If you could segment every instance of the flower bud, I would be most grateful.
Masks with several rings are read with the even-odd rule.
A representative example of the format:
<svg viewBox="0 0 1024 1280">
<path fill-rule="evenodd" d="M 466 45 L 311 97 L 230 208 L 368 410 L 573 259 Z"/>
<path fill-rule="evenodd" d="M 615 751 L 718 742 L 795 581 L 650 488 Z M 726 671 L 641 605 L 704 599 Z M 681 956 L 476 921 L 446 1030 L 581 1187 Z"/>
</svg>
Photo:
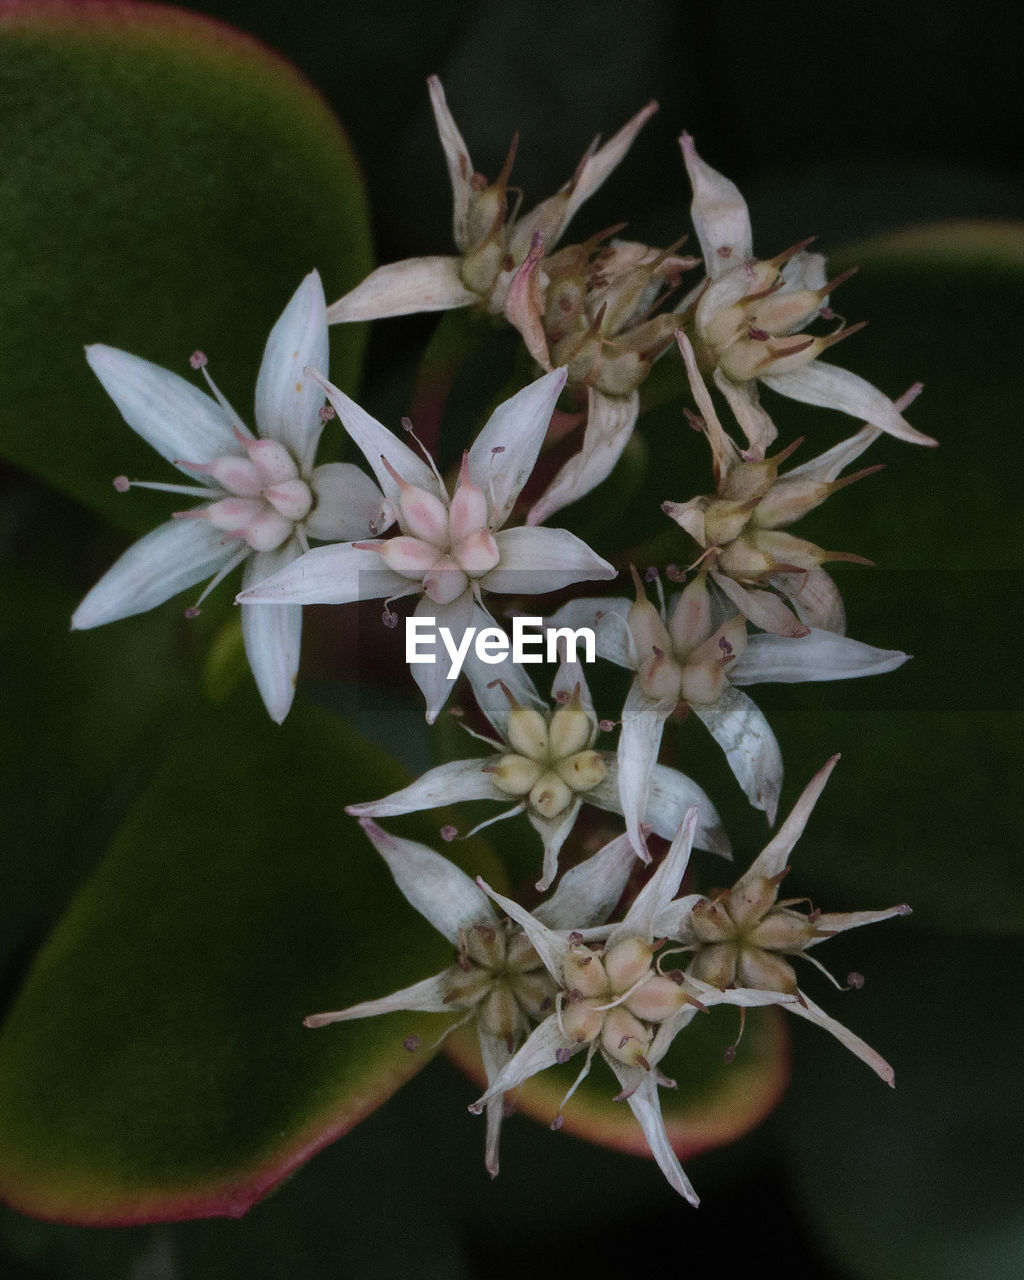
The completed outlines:
<svg viewBox="0 0 1024 1280">
<path fill-rule="evenodd" d="M 286 447 L 271 438 L 261 440 L 247 440 L 243 442 L 250 460 L 256 467 L 263 478 L 264 486 L 276 484 L 299 477 L 299 470 L 292 456 Z"/>
<path fill-rule="evenodd" d="M 548 725 L 546 719 L 538 710 L 529 707 L 517 706 L 509 714 L 507 726 L 507 739 L 510 745 L 515 751 L 536 761 L 546 760 L 548 752 Z"/>
<path fill-rule="evenodd" d="M 723 990 L 734 984 L 736 977 L 736 948 L 730 944 L 714 944 L 702 948 L 695 957 L 688 970 L 690 976 Z"/>
<path fill-rule="evenodd" d="M 552 818 L 563 812 L 572 801 L 572 792 L 566 784 L 555 772 L 548 770 L 541 777 L 531 790 L 529 799 L 531 806 L 546 818 Z"/>
<path fill-rule="evenodd" d="M 314 502 L 310 488 L 303 480 L 297 478 L 280 482 L 266 489 L 264 497 L 282 516 L 291 521 L 302 521 L 308 514 Z"/>
<path fill-rule="evenodd" d="M 809 924 L 805 916 L 784 911 L 774 911 L 767 914 L 747 936 L 752 945 L 772 951 L 795 953 L 802 951 L 809 942 L 819 935 L 813 925 Z"/>
<path fill-rule="evenodd" d="M 795 994 L 797 990 L 797 982 L 795 973 L 790 964 L 779 956 L 756 947 L 745 947 L 738 957 L 736 982 L 742 986 L 762 990 L 768 990 Z"/>
<path fill-rule="evenodd" d="M 729 912 L 738 927 L 748 926 L 757 921 L 769 911 L 775 902 L 778 890 L 778 880 L 764 877 L 748 875 L 733 888 L 729 895 Z"/>
<path fill-rule="evenodd" d="M 624 939 L 617 943 L 606 951 L 603 959 L 604 966 L 613 990 L 620 993 L 626 991 L 643 977 L 649 970 L 654 949 L 650 942 L 638 937 Z"/>
<path fill-rule="evenodd" d="M 405 484 L 401 488 L 399 502 L 403 522 L 406 532 L 437 547 L 448 541 L 448 508 L 436 495 L 416 486 Z"/>
<path fill-rule="evenodd" d="M 519 1005 L 514 995 L 504 983 L 499 981 L 492 984 L 491 988 L 478 1007 L 477 1015 L 480 1027 L 485 1031 L 505 1041 L 512 1041 L 519 1027 L 522 1016 Z"/>
<path fill-rule="evenodd" d="M 647 1022 L 657 1023 L 663 1021 L 690 1000 L 684 987 L 666 977 L 655 975 L 635 991 L 625 1002 L 625 1007 L 637 1017 Z"/>
<path fill-rule="evenodd" d="M 502 792 L 511 796 L 523 796 L 530 792 L 542 774 L 542 766 L 522 755 L 508 754 L 503 757 L 490 776 L 493 783 Z"/>
<path fill-rule="evenodd" d="M 595 787 L 605 778 L 607 771 L 603 758 L 599 752 L 591 750 L 579 752 L 558 762 L 555 767 L 558 775 L 574 792 L 585 792 Z"/>
<path fill-rule="evenodd" d="M 582 751 L 589 746 L 593 738 L 594 726 L 589 715 L 583 709 L 578 702 L 570 702 L 557 708 L 552 716 L 548 731 L 548 739 L 551 757 L 556 760 Z"/>
<path fill-rule="evenodd" d="M 689 924 L 696 937 L 703 943 L 716 943 L 733 937 L 736 931 L 734 923 L 723 902 L 704 899 L 694 905 L 690 913 Z"/>
<path fill-rule="evenodd" d="M 601 960 L 595 953 L 585 946 L 579 946 L 571 949 L 563 961 L 563 974 L 565 988 L 569 991 L 577 990 L 585 997 L 596 997 L 610 994 L 610 986 L 607 975 Z"/>
<path fill-rule="evenodd" d="M 624 1007 L 620 1006 L 609 1011 L 601 1029 L 601 1043 L 604 1051 L 617 1060 L 627 1065 L 649 1067 L 645 1056 L 653 1035 L 652 1031 Z"/>
<path fill-rule="evenodd" d="M 569 1005 L 562 1011 L 561 1024 L 565 1035 L 570 1040 L 580 1044 L 592 1041 L 601 1033 L 605 1018 L 605 1013 L 586 1001 L 582 1001 Z"/>
</svg>

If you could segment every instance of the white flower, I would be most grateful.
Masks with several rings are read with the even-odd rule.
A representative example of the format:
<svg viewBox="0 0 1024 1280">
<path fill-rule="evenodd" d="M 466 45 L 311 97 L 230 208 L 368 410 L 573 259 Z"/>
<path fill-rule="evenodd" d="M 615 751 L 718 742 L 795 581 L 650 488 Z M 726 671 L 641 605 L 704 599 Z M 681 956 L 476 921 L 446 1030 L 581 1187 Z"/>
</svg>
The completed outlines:
<svg viewBox="0 0 1024 1280">
<path fill-rule="evenodd" d="M 269 336 L 257 382 L 255 402 L 256 437 L 241 421 L 207 375 L 202 353 L 193 355 L 192 366 L 203 369 L 215 399 L 173 373 L 129 353 L 99 344 L 87 347 L 87 360 L 131 427 L 196 484 L 182 485 L 115 480 L 118 490 L 136 487 L 163 490 L 205 500 L 205 504 L 180 513 L 132 546 L 85 597 L 72 618 L 72 628 L 87 629 L 151 609 L 181 591 L 213 575 L 200 600 L 232 569 L 244 561 L 244 585 L 254 583 L 293 561 L 308 547 L 307 535 L 317 539 L 351 538 L 386 527 L 393 519 L 378 488 L 357 468 L 347 464 L 312 465 L 323 424 L 323 391 L 302 372 L 307 363 L 327 364 L 328 342 L 324 295 L 317 272 L 304 279 Z M 302 610 L 297 606 L 272 612 L 245 607 L 241 615 L 246 653 L 262 697 L 272 718 L 281 723 L 291 707 L 299 658 Z"/>
<path fill-rule="evenodd" d="M 602 147 L 596 140 L 580 162 L 572 178 L 557 193 L 526 214 L 519 214 L 517 203 L 510 217 L 507 186 L 516 149 L 515 139 L 500 175 L 492 185 L 474 170 L 467 146 L 448 108 L 440 81 L 433 75 L 428 80 L 430 97 L 451 181 L 453 196 L 453 236 L 460 256 L 420 257 L 382 266 L 327 310 L 330 323 L 363 321 L 415 312 L 445 310 L 478 303 L 494 314 L 502 314 L 512 280 L 526 258 L 536 235 L 550 250 L 557 243 L 577 209 L 600 186 L 625 155 L 644 123 L 658 107 L 650 102 Z"/>
<path fill-rule="evenodd" d="M 498 406 L 464 457 L 457 486 L 450 497 L 438 471 L 312 368 L 307 375 L 322 386 L 345 427 L 366 458 L 397 515 L 400 537 L 316 548 L 238 597 L 240 602 L 269 604 L 336 603 L 419 594 L 416 616 L 433 616 L 438 631 L 445 626 L 457 640 L 464 635 L 483 592 L 535 594 L 557 590 L 573 582 L 614 578 L 616 570 L 569 531 L 534 527 L 503 528 L 532 470 L 565 378 L 565 370 L 551 372 Z M 446 661 L 416 663 L 412 674 L 426 696 L 428 721 L 433 722 L 452 689 Z"/>
<path fill-rule="evenodd" d="M 708 281 L 686 301 L 695 302 L 694 331 L 699 358 L 714 367 L 714 383 L 728 400 L 748 440 L 751 453 L 759 458 L 775 436 L 775 428 L 758 401 L 757 381 L 783 395 L 819 407 L 837 409 L 904 440 L 925 445 L 938 443 L 906 422 L 894 402 L 858 375 L 818 360 L 820 353 L 861 326 L 842 328 L 825 337 L 802 334 L 806 324 L 828 312 L 828 292 L 844 278 L 827 283 L 822 255 L 803 252 L 803 244 L 771 260 L 758 260 L 753 256 L 752 231 L 746 203 L 734 184 L 699 158 L 692 137 L 685 132 L 679 140 L 693 190 L 692 216 L 704 257 Z"/>
<path fill-rule="evenodd" d="M 557 989 L 522 929 L 498 916 L 484 892 L 458 867 L 423 844 L 390 835 L 367 818 L 360 823 L 386 862 L 403 896 L 457 949 L 455 963 L 429 978 L 377 1000 L 363 1002 L 342 1011 L 309 1015 L 304 1024 L 313 1027 L 400 1011 L 460 1012 L 464 1013 L 448 1030 L 474 1019 L 488 1082 L 497 1077 L 533 1024 L 551 1008 Z M 567 919 L 588 931 L 603 924 L 614 909 L 626 885 L 634 860 L 628 840 L 621 836 L 565 875 L 556 893 L 536 910 L 536 917 L 558 928 Z M 504 1104 L 500 1094 L 488 1100 L 485 1165 L 492 1177 L 498 1174 L 498 1147 Z"/>
<path fill-rule="evenodd" d="M 618 750 L 620 802 L 634 846 L 643 856 L 644 842 L 641 825 L 665 721 L 679 707 L 689 708 L 706 726 L 725 753 L 731 769 L 751 804 L 774 822 L 783 773 L 780 748 L 763 714 L 738 686 L 758 683 L 820 681 L 863 676 L 894 670 L 908 659 L 903 652 L 879 649 L 828 631 L 812 629 L 799 639 L 773 634 L 747 634 L 744 620 L 731 603 L 711 595 L 704 571 L 697 574 L 664 613 L 651 604 L 634 569 L 636 599 L 581 599 L 570 602 L 549 619 L 551 625 L 595 628 L 598 654 L 637 673 L 624 705 Z"/>
<path fill-rule="evenodd" d="M 681 950 L 694 952 L 688 975 L 726 991 L 734 986 L 778 992 L 793 998 L 785 1008 L 830 1032 L 891 1086 L 895 1076 L 889 1064 L 859 1038 L 818 1008 L 798 987 L 795 973 L 787 957 L 804 957 L 839 986 L 828 972 L 806 952 L 812 947 L 845 930 L 911 913 L 906 903 L 886 909 L 841 913 L 801 912 L 795 908 L 807 899 L 795 898 L 777 902 L 778 888 L 789 870 L 787 862 L 839 757 L 833 756 L 808 784 L 785 822 L 751 866 L 729 891 L 717 893 L 712 900 L 695 895 L 673 903 L 657 917 L 656 930 L 681 943 Z M 859 986 L 863 979 L 853 973 L 848 980 L 850 986 Z"/>
<path fill-rule="evenodd" d="M 826 550 L 784 531 L 802 516 L 823 503 L 832 493 L 882 468 L 878 465 L 841 478 L 839 474 L 883 433 L 867 423 L 855 435 L 808 462 L 779 475 L 779 467 L 794 451 L 800 440 L 772 457 L 752 459 L 742 455 L 722 426 L 699 371 L 693 347 L 683 333 L 676 335 L 710 448 L 717 493 L 694 498 L 684 503 L 665 501 L 661 509 L 689 533 L 705 553 L 700 558 L 712 578 L 742 614 L 761 629 L 791 636 L 805 635 L 809 626 L 844 633 L 845 613 L 837 585 L 821 566 L 824 562 L 842 560 L 871 563 L 858 555 Z M 895 404 L 901 411 L 921 393 L 921 384 L 914 384 Z M 779 595 L 793 602 L 796 617 L 785 605 Z"/>
<path fill-rule="evenodd" d="M 536 889 L 545 891 L 557 875 L 559 853 L 584 802 L 621 814 L 617 760 L 614 753 L 592 749 L 599 728 L 582 664 L 563 660 L 552 683 L 555 711 L 545 705 L 524 669 L 507 657 L 498 664 L 483 663 L 472 651 L 464 666 L 479 704 L 500 740 L 484 739 L 500 753 L 482 758 L 455 761 L 432 768 L 413 783 L 377 801 L 350 805 L 347 810 L 352 815 L 382 818 L 469 800 L 518 801 L 499 817 L 510 817 L 524 812 L 544 843 L 543 872 Z M 696 805 L 699 815 L 696 837 L 698 846 L 730 857 L 730 845 L 715 808 L 700 787 L 675 769 L 654 765 L 643 818 L 658 835 L 669 839 L 676 833 L 687 810 Z"/>
<path fill-rule="evenodd" d="M 695 1206 L 699 1201 L 670 1144 L 660 1108 L 658 1085 L 674 1086 L 657 1068 L 675 1036 L 688 1024 L 697 1010 L 719 1002 L 745 1006 L 781 1003 L 790 998 L 780 993 L 734 989 L 726 992 L 677 972 L 665 974 L 652 961 L 658 945 L 657 919 L 667 911 L 687 865 L 697 816 L 696 808 L 690 808 L 663 862 L 634 900 L 623 920 L 604 931 L 603 947 L 588 946 L 583 929 L 573 929 L 565 915 L 558 923 L 538 912 L 532 914 L 478 882 L 514 921 L 520 924 L 557 986 L 554 1010 L 531 1034 L 516 1054 L 490 1080 L 486 1092 L 469 1108 L 476 1113 L 542 1070 L 565 1062 L 580 1049 L 588 1050 L 584 1066 L 563 1101 L 553 1127 L 559 1127 L 561 1112 L 588 1072 L 598 1050 L 619 1081 L 621 1094 L 636 1116 L 652 1154 L 672 1187 Z"/>
</svg>

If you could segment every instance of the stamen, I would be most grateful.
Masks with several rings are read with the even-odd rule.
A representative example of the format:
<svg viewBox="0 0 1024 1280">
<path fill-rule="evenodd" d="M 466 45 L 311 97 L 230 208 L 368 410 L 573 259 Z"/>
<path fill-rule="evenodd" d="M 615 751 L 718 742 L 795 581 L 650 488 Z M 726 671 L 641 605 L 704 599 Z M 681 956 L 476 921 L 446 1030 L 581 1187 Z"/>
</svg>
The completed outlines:
<svg viewBox="0 0 1024 1280">
<path fill-rule="evenodd" d="M 125 492 L 130 488 L 140 488 L 180 494 L 184 496 L 195 497 L 205 499 L 212 499 L 217 497 L 221 490 L 203 486 L 190 486 L 157 482 L 149 482 L 131 481 L 122 475 L 114 479 L 114 487 L 119 492 Z"/>
<path fill-rule="evenodd" d="M 403 416 L 400 421 L 403 428 L 415 441 L 439 485 L 441 493 L 447 497 L 447 490 L 443 480 L 432 456 L 416 433 L 411 419 L 407 416 Z M 390 472 L 392 470 L 385 460 L 385 464 Z"/>
<path fill-rule="evenodd" d="M 740 1005 L 739 1010 L 740 1020 L 739 1032 L 733 1044 L 727 1048 L 723 1056 L 725 1064 L 731 1064 L 735 1058 L 737 1049 L 742 1039 L 745 1028 L 746 1012 L 746 1008 Z"/>
<path fill-rule="evenodd" d="M 193 606 L 185 610 L 186 618 L 196 618 L 200 612 L 200 606 L 214 588 L 250 554 L 251 548 L 245 542 L 208 583 Z"/>
<path fill-rule="evenodd" d="M 206 366 L 206 358 L 202 352 L 194 353 L 202 356 L 202 363 L 197 366 L 193 364 L 194 368 L 198 367 L 220 406 L 228 417 L 235 431 L 236 436 L 242 444 L 252 441 L 253 437 L 244 423 L 214 382 Z"/>
</svg>

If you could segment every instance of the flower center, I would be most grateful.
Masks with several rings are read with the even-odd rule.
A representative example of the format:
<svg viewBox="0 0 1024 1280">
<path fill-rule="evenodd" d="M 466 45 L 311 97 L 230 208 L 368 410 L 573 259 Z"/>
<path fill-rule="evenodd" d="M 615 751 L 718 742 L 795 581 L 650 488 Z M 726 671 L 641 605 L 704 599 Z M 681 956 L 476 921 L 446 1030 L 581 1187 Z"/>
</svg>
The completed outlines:
<svg viewBox="0 0 1024 1280">
<path fill-rule="evenodd" d="M 552 818 L 565 811 L 572 802 L 574 794 L 589 791 L 605 778 L 606 768 L 600 753 L 590 749 L 597 728 L 578 702 L 574 701 L 557 708 L 549 719 L 533 708 L 517 707 L 509 714 L 507 739 L 512 751 L 504 756 L 492 772 L 492 780 L 499 790 L 510 796 L 528 796 L 529 805 L 544 818 Z"/>
<path fill-rule="evenodd" d="M 444 1003 L 455 1009 L 475 1011 L 478 1023 L 485 1032 L 505 1041 L 511 1049 L 521 1033 L 551 1010 L 557 988 L 522 930 L 507 922 L 500 924 L 481 922 L 460 933 L 460 943 L 455 965 L 448 971 Z"/>
</svg>

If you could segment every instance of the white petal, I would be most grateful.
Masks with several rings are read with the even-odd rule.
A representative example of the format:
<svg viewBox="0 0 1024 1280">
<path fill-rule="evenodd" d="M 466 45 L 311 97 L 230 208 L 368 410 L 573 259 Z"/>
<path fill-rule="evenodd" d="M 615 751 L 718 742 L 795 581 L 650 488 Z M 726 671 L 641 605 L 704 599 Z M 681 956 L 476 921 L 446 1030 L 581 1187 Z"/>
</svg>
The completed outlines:
<svg viewBox="0 0 1024 1280">
<path fill-rule="evenodd" d="M 769 582 L 790 600 L 801 620 L 811 628 L 830 631 L 841 635 L 845 633 L 846 625 L 845 608 L 836 583 L 823 568 L 817 567 L 804 572 L 778 573 L 771 575 Z"/>
<path fill-rule="evenodd" d="M 751 635 L 744 651 L 729 670 L 729 680 L 738 687 L 767 682 L 789 683 L 854 678 L 892 671 L 905 663 L 910 656 L 900 651 L 881 649 L 829 631 L 812 629 L 807 636 L 795 639 L 769 634 Z"/>
<path fill-rule="evenodd" d="M 657 1082 L 651 1073 L 631 1068 L 610 1058 L 609 1063 L 619 1080 L 624 1092 L 631 1089 L 626 1099 L 642 1130 L 653 1157 L 672 1188 L 696 1208 L 700 1202 L 670 1143 L 660 1107 Z"/>
<path fill-rule="evenodd" d="M 485 1166 L 492 1179 L 499 1174 L 499 1149 L 501 1124 L 504 1116 L 504 1097 L 495 1097 L 486 1104 L 486 1127 Z M 486 1033 L 478 1019 L 477 1026 L 481 1055 L 488 1083 L 494 1080 L 511 1059 L 512 1055 L 503 1039 Z"/>
<path fill-rule="evenodd" d="M 585 158 L 570 184 L 569 195 L 565 216 L 559 234 L 564 230 L 569 221 L 585 200 L 598 189 L 626 155 L 644 124 L 658 109 L 658 103 L 652 100 L 639 111 L 602 146 Z"/>
<path fill-rule="evenodd" d="M 689 777 L 667 766 L 655 764 L 649 776 L 647 802 L 642 820 L 658 835 L 670 840 L 675 836 L 689 808 L 696 805 L 699 813 L 693 842 L 697 848 L 717 853 L 725 857 L 731 857 L 731 845 L 718 812 L 704 791 Z M 606 805 L 594 795 L 610 781 L 613 786 L 617 783 L 617 761 L 610 768 L 605 782 L 585 794 L 585 799 L 618 812 L 618 795 L 616 790 L 614 805 Z"/>
<path fill-rule="evenodd" d="M 670 701 L 655 703 L 643 693 L 638 682 L 633 681 L 623 708 L 621 733 L 617 750 L 619 794 L 621 808 L 634 849 L 645 862 L 650 860 L 640 828 L 647 809 L 651 772 L 657 760 L 665 721 L 675 708 Z"/>
<path fill-rule="evenodd" d="M 456 684 L 457 678 L 449 680 L 448 673 L 452 664 L 439 639 L 435 651 L 438 660 L 432 663 L 427 662 L 410 665 L 411 675 L 423 694 L 426 702 L 426 719 L 429 724 L 434 723 Z M 438 604 L 424 596 L 420 599 L 414 612 L 416 617 L 433 617 L 438 634 L 441 628 L 448 628 L 455 646 L 460 645 L 466 629 L 472 624 L 474 605 L 471 593 L 467 590 L 449 604 Z M 421 652 L 427 652 L 427 645 L 421 645 Z"/>
<path fill-rule="evenodd" d="M 705 898 L 701 894 L 691 894 L 681 898 L 675 899 L 666 905 L 656 916 L 653 923 L 655 937 L 665 937 L 685 945 L 693 945 L 698 939 L 693 931 L 691 913 L 694 906 Z M 688 978 L 688 982 L 692 985 L 694 980 Z"/>
<path fill-rule="evenodd" d="M 364 599 L 389 598 L 408 593 L 410 581 L 388 569 L 375 551 L 358 549 L 350 542 L 315 548 L 301 556 L 289 566 L 243 592 L 238 597 L 238 603 L 342 604 Z"/>
<path fill-rule="evenodd" d="M 314 270 L 304 279 L 270 333 L 259 372 L 255 396 L 255 418 L 260 437 L 277 440 L 292 452 L 303 475 L 308 475 L 323 426 L 318 413 L 323 403 L 323 389 L 303 372 L 308 365 L 325 370 L 328 366 L 329 353 L 325 299 L 319 274 Z"/>
<path fill-rule="evenodd" d="M 454 210 L 453 225 L 454 240 L 458 248 L 464 251 L 472 246 L 468 242 L 466 231 L 466 222 L 469 205 L 473 195 L 470 183 L 474 170 L 467 146 L 447 105 L 442 85 L 437 76 L 430 76 L 427 81 L 431 104 L 445 157 L 452 189 Z"/>
<path fill-rule="evenodd" d="M 835 409 L 861 419 L 887 433 L 911 443 L 935 446 L 938 442 L 908 424 L 891 400 L 866 380 L 848 370 L 815 359 L 793 371 L 762 376 L 760 380 L 784 396 L 819 407 Z"/>
<path fill-rule="evenodd" d="M 570 950 L 566 933 L 553 930 L 513 900 L 497 892 L 478 879 L 478 884 L 508 917 L 521 925 L 543 964 L 558 984 L 562 985 L 564 977 L 564 961 Z"/>
<path fill-rule="evenodd" d="M 639 394 L 635 391 L 627 397 L 609 396 L 590 388 L 588 392 L 588 413 L 581 450 L 565 463 L 527 515 L 528 525 L 538 525 L 559 510 L 588 493 L 610 475 L 631 437 L 639 411 Z"/>
<path fill-rule="evenodd" d="M 736 607 L 742 615 L 766 632 L 789 638 L 799 638 L 808 635 L 809 628 L 796 617 L 779 597 L 768 591 L 755 588 L 748 590 L 727 575 L 712 571 L 711 576 L 717 585 Z"/>
<path fill-rule="evenodd" d="M 327 309 L 326 317 L 329 324 L 371 320 L 415 313 L 453 309 L 479 302 L 479 297 L 462 284 L 459 272 L 460 258 L 445 256 L 428 256 L 409 259 L 378 267 L 359 284 Z"/>
<path fill-rule="evenodd" d="M 617 576 L 617 570 L 574 534 L 562 529 L 523 526 L 501 531 L 495 536 L 501 558 L 498 565 L 480 580 L 488 591 L 509 594 L 542 594 L 557 590 L 576 582 L 608 580 Z"/>
<path fill-rule="evenodd" d="M 421 843 L 391 835 L 369 818 L 362 818 L 360 823 L 370 840 L 386 862 L 398 887 L 409 903 L 453 945 L 458 946 L 460 930 L 468 930 L 476 923 L 491 923 L 497 918 L 490 902 L 474 881 L 449 860 Z"/>
<path fill-rule="evenodd" d="M 581 1046 L 567 1040 L 559 1028 L 557 1020 L 552 1014 L 536 1027 L 520 1049 L 489 1084 L 485 1093 L 469 1109 L 478 1114 L 486 1103 L 523 1083 L 527 1079 L 555 1064 L 560 1051 L 566 1049 L 576 1052 Z"/>
<path fill-rule="evenodd" d="M 684 133 L 679 140 L 693 191 L 691 214 L 700 244 L 708 276 L 713 280 L 752 257 L 752 230 L 746 202 L 733 182 L 704 162 L 698 155 L 691 135 Z"/>
<path fill-rule="evenodd" d="M 613 912 L 621 897 L 636 862 L 636 856 L 628 836 L 624 834 L 612 840 L 596 853 L 564 874 L 554 894 L 534 910 L 534 918 L 553 929 L 583 929 L 603 924 Z"/>
<path fill-rule="evenodd" d="M 558 874 L 558 858 L 560 850 L 575 824 L 582 803 L 579 798 L 575 798 L 561 814 L 553 818 L 546 818 L 532 809 L 528 809 L 528 819 L 543 841 L 543 860 L 542 875 L 535 886 L 539 892 L 545 892 Z"/>
<path fill-rule="evenodd" d="M 683 358 L 691 391 L 705 427 L 705 431 L 712 454 L 713 471 L 716 477 L 724 477 L 739 459 L 736 446 L 724 430 L 700 370 L 691 342 L 683 331 L 676 332 L 676 341 Z"/>
<path fill-rule="evenodd" d="M 695 806 L 689 809 L 665 857 L 634 900 L 622 922 L 613 929 L 608 938 L 609 947 L 627 937 L 640 936 L 652 942 L 656 919 L 668 906 L 677 891 L 689 861 L 698 811 Z"/>
<path fill-rule="evenodd" d="M 448 989 L 449 971 L 445 971 L 377 1000 L 365 1001 L 341 1011 L 313 1014 L 304 1019 L 305 1025 L 312 1027 L 320 1027 L 338 1022 L 402 1011 L 451 1012 L 451 1005 L 443 1002 Z"/>
<path fill-rule="evenodd" d="M 222 455 L 241 455 L 244 451 L 234 435 L 231 421 L 215 400 L 181 377 L 144 359 L 102 344 L 85 347 L 87 361 L 129 425 L 170 462 L 184 461 L 205 464 Z"/>
<path fill-rule="evenodd" d="M 635 670 L 638 664 L 635 646 L 626 620 L 632 603 L 628 598 L 607 597 L 603 598 L 580 598 L 569 602 L 550 617 L 548 625 L 552 627 L 568 627 L 575 630 L 586 627 L 595 631 L 597 655 L 624 667 Z"/>
<path fill-rule="evenodd" d="M 725 397 L 748 442 L 748 452 L 762 458 L 766 449 L 777 438 L 778 432 L 770 417 L 760 404 L 756 382 L 734 383 L 716 366 L 713 376 L 715 384 Z"/>
<path fill-rule="evenodd" d="M 549 426 L 552 413 L 567 376 L 566 369 L 556 369 L 529 385 L 497 407 L 469 449 L 468 464 L 470 479 L 487 494 L 491 528 L 495 531 L 504 525 L 521 490 L 530 476 Z"/>
<path fill-rule="evenodd" d="M 783 479 L 805 478 L 827 483 L 834 481 L 848 464 L 855 460 L 876 440 L 883 434 L 879 428 L 867 424 L 851 437 L 807 462 L 786 472 Z"/>
<path fill-rule="evenodd" d="M 302 619 L 302 605 L 284 604 L 272 609 L 243 605 L 241 611 L 242 634 L 249 665 L 264 703 L 272 719 L 281 724 L 288 714 L 294 695 L 299 665 Z M 300 553 L 296 539 L 291 538 L 278 550 L 267 552 L 255 552 L 246 559 L 243 576 L 243 589 L 262 580 L 295 560 Z"/>
<path fill-rule="evenodd" d="M 830 1032 L 846 1047 L 865 1063 L 886 1083 L 893 1088 L 895 1084 L 895 1075 L 892 1067 L 874 1050 L 860 1038 L 813 1003 L 802 991 L 804 1003 L 792 1002 L 786 1006 L 792 1013 Z"/>
<path fill-rule="evenodd" d="M 133 544 L 89 592 L 73 615 L 71 629 L 87 629 L 149 610 L 180 592 L 213 575 L 227 563 L 237 550 L 236 542 L 225 543 L 223 533 L 203 520 L 173 520 L 163 524 Z"/>
<path fill-rule="evenodd" d="M 397 507 L 401 488 L 381 462 L 382 456 L 386 456 L 392 467 L 408 483 L 425 489 L 435 495 L 438 491 L 438 483 L 432 470 L 422 457 L 407 446 L 397 437 L 315 369 L 310 369 L 310 376 L 320 384 L 348 433 L 365 456 L 383 492 Z"/>
<path fill-rule="evenodd" d="M 509 800 L 493 784 L 490 774 L 484 771 L 485 766 L 495 763 L 499 757 L 452 761 L 431 769 L 410 784 L 378 800 L 348 805 L 345 811 L 352 815 L 377 818 L 394 816 L 471 800 Z"/>
<path fill-rule="evenodd" d="M 828 940 L 828 935 L 847 931 L 849 929 L 880 922 L 888 919 L 905 916 L 911 913 L 910 907 L 904 903 L 889 908 L 838 913 L 822 913 L 815 921 L 815 928 L 822 931 L 825 936 L 813 938 L 805 944 L 804 950 Z"/>
<path fill-rule="evenodd" d="M 718 702 L 711 706 L 694 705 L 693 710 L 705 724 L 726 755 L 733 773 L 753 807 L 765 811 L 770 823 L 774 822 L 782 781 L 783 765 L 778 743 L 763 714 L 750 699 L 737 688 L 726 686 Z M 796 644 L 804 641 L 789 641 Z"/>
<path fill-rule="evenodd" d="M 380 489 L 359 467 L 349 463 L 330 463 L 314 468 L 310 482 L 316 504 L 304 523 L 309 536 L 322 541 L 342 541 L 368 539 L 384 532 L 393 522 L 394 516 Z"/>
<path fill-rule="evenodd" d="M 789 856 L 801 834 L 840 756 L 835 755 L 817 772 L 804 789 L 789 815 L 774 836 L 757 857 L 751 867 L 737 883 L 736 887 L 756 876 L 771 877 L 778 875 L 788 864 Z"/>
</svg>

